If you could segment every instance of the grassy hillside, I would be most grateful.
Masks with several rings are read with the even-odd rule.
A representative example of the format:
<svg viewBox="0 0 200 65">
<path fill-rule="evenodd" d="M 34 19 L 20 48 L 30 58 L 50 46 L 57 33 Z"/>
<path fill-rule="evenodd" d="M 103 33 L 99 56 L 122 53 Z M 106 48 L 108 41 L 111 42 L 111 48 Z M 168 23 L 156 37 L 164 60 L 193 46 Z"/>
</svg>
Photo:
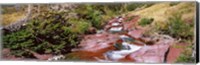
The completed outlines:
<svg viewBox="0 0 200 65">
<path fill-rule="evenodd" d="M 161 28 L 165 27 L 167 22 L 169 21 L 169 17 L 172 17 L 174 15 L 180 15 L 182 20 L 186 21 L 187 20 L 192 20 L 194 19 L 195 11 L 195 3 L 172 3 L 168 2 L 170 3 L 159 3 L 147 8 L 146 8 L 136 11 L 129 12 L 128 15 L 138 15 L 145 18 L 145 17 L 148 18 L 152 18 L 154 19 L 154 23 L 153 21 L 152 26 L 156 25 L 157 23 L 158 25 L 162 24 Z"/>
<path fill-rule="evenodd" d="M 141 9 L 136 11 L 132 11 L 127 14 L 130 16 L 135 15 L 139 15 L 141 18 L 142 16 L 141 21 L 144 21 L 144 18 L 149 19 L 147 18 L 152 18 L 153 20 L 153 22 L 149 25 L 147 25 L 145 26 L 147 31 L 149 31 L 144 34 L 150 34 L 150 35 L 154 33 L 158 33 L 170 35 L 177 39 L 181 39 L 180 42 L 186 43 L 188 44 L 187 48 L 181 48 L 185 50 L 178 60 L 176 61 L 179 62 L 194 62 L 194 59 L 191 58 L 191 52 L 187 52 L 190 51 L 192 51 L 192 47 L 195 43 L 193 42 L 195 41 L 194 38 L 195 33 L 194 32 L 195 13 L 196 12 L 195 8 L 195 3 L 187 2 L 176 3 L 172 3 L 168 2 L 170 3 L 158 3 L 150 7 Z"/>
</svg>

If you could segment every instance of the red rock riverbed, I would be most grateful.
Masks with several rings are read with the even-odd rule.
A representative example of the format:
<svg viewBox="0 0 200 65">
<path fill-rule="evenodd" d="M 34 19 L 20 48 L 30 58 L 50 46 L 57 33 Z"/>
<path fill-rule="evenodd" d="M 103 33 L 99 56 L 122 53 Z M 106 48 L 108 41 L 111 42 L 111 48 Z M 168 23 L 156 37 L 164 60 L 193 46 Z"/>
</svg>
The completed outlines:
<svg viewBox="0 0 200 65">
<path fill-rule="evenodd" d="M 151 63 L 162 63 L 166 61 L 166 55 L 169 48 L 173 43 L 174 41 L 174 39 L 169 36 L 165 35 L 160 35 L 154 36 L 156 37 L 152 39 L 151 37 L 144 37 L 143 34 L 145 32 L 143 28 L 137 25 L 137 23 L 140 18 L 139 16 L 135 16 L 132 20 L 128 21 L 125 21 L 125 18 L 119 17 L 117 17 L 107 22 L 109 23 L 106 25 L 101 33 L 95 34 L 85 35 L 85 36 L 82 40 L 78 46 L 80 47 L 78 48 L 72 49 L 73 53 L 74 54 L 78 56 L 81 60 L 90 61 L 109 62 L 126 62 Z M 118 51 L 115 45 L 116 44 L 122 44 L 122 47 L 124 43 L 125 44 L 128 46 L 132 46 L 132 48 L 124 50 L 123 49 L 119 50 Z M 128 37 L 134 40 L 134 41 L 127 43 L 127 44 L 123 42 L 126 42 L 119 37 L 122 36 Z M 152 44 L 145 44 L 150 41 L 153 41 Z M 110 55 L 107 53 L 111 53 Z"/>
</svg>

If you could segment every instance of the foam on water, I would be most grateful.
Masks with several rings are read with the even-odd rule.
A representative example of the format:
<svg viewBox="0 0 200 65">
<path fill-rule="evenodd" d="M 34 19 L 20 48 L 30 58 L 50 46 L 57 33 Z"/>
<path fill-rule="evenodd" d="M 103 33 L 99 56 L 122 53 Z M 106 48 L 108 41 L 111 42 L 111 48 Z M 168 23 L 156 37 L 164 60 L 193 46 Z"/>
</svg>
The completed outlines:
<svg viewBox="0 0 200 65">
<path fill-rule="evenodd" d="M 127 50 L 128 49 L 116 51 L 110 51 L 106 53 L 105 52 L 106 57 L 108 57 L 110 59 L 115 61 L 123 58 L 127 55 L 136 51 L 140 49 L 141 48 L 143 47 L 135 45 L 134 44 L 130 44 L 126 42 L 123 42 L 122 44 L 123 46 L 127 46 L 131 48 Z"/>
</svg>

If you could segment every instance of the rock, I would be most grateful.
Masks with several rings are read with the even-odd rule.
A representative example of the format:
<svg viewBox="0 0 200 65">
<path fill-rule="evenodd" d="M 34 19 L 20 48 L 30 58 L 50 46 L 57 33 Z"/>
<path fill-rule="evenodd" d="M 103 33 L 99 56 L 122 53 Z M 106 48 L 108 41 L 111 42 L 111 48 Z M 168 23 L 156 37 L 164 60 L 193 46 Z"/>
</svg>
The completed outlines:
<svg viewBox="0 0 200 65">
<path fill-rule="evenodd" d="M 105 31 L 114 32 L 121 32 L 123 29 L 123 24 L 122 23 L 123 19 L 119 17 L 117 18 L 112 19 L 114 20 L 109 21 L 107 25 L 106 25 L 104 29 Z"/>
<path fill-rule="evenodd" d="M 17 57 L 13 55 L 10 54 L 11 50 L 8 48 L 4 48 L 2 51 L 2 58 L 6 60 L 22 60 L 24 58 L 20 57 Z"/>
<path fill-rule="evenodd" d="M 136 61 L 134 62 L 138 62 L 153 63 L 163 63 L 165 58 L 165 55 L 168 50 L 169 46 L 173 43 L 173 39 L 162 39 L 160 40 L 153 45 L 149 45 L 145 46 L 139 50 L 129 55 L 129 56 L 130 59 L 134 59 Z"/>
<path fill-rule="evenodd" d="M 116 41 L 119 39 L 118 35 L 114 34 L 105 33 L 103 34 L 98 34 L 90 35 L 86 35 L 84 39 L 82 40 L 78 46 L 82 48 L 77 49 L 73 49 L 73 51 L 78 51 L 82 50 L 83 51 L 98 52 L 99 50 L 107 48 L 113 46 L 113 45 L 115 42 Z"/>
<path fill-rule="evenodd" d="M 144 31 L 142 30 L 132 30 L 134 31 L 129 31 L 128 34 L 134 38 L 136 38 L 137 39 L 142 37 Z"/>
<path fill-rule="evenodd" d="M 179 43 L 175 46 L 180 46 L 180 48 L 175 48 L 177 47 L 170 46 L 168 55 L 167 56 L 167 60 L 166 58 L 167 63 L 174 63 L 184 50 L 185 47 L 189 45 L 186 43 Z"/>
<path fill-rule="evenodd" d="M 124 30 L 133 30 L 131 29 L 137 26 L 138 25 L 136 25 L 139 18 L 140 17 L 134 17 L 131 21 L 125 22 L 123 22 Z"/>
<path fill-rule="evenodd" d="M 27 51 L 31 53 L 31 55 L 32 53 L 34 57 L 40 60 L 47 60 L 52 57 L 54 56 L 51 54 L 40 54 L 31 50 L 26 49 L 25 51 Z"/>
<path fill-rule="evenodd" d="M 109 25 L 115 22 L 118 22 L 118 18 L 114 18 L 108 21 L 108 23 Z"/>
</svg>

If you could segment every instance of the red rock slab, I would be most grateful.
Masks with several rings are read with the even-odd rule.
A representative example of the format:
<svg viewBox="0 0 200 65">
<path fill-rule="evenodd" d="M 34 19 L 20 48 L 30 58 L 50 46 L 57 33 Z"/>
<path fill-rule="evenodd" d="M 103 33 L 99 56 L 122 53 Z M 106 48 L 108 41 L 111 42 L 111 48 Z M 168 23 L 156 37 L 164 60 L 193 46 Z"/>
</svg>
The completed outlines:
<svg viewBox="0 0 200 65">
<path fill-rule="evenodd" d="M 139 50 L 135 52 L 130 54 L 129 57 L 130 59 L 134 59 L 136 61 L 134 62 L 145 63 L 143 62 L 148 63 L 163 63 L 164 62 L 165 54 L 167 51 L 171 43 L 173 43 L 173 40 L 160 40 L 159 42 L 155 42 L 157 43 L 153 45 L 149 45 L 145 46 Z"/>
<path fill-rule="evenodd" d="M 116 22 L 121 22 L 125 20 L 127 18 L 119 17 L 114 17 L 116 18 L 112 18 L 112 19 L 108 21 L 108 25 L 109 24 Z"/>
<path fill-rule="evenodd" d="M 113 22 L 111 23 L 107 23 L 109 24 L 105 25 L 104 30 L 107 31 L 111 28 L 114 27 L 123 27 L 123 26 L 122 22 Z M 119 25 L 113 26 L 112 24 L 115 23 L 119 23 Z"/>
<path fill-rule="evenodd" d="M 118 18 L 114 18 L 110 20 L 109 19 L 108 24 L 110 24 L 118 21 Z"/>
<path fill-rule="evenodd" d="M 88 44 L 92 44 L 97 42 L 97 40 L 95 39 L 104 40 L 110 35 L 106 33 L 103 34 L 97 34 L 87 35 L 84 37 L 79 45 L 80 46 L 87 46 Z M 91 42 L 89 43 L 86 42 Z M 95 40 L 95 41 L 94 42 L 94 40 Z"/>
<path fill-rule="evenodd" d="M 180 48 L 175 48 L 177 47 L 170 46 L 169 52 L 167 56 L 167 63 L 174 63 L 183 51 L 184 49 L 187 45 L 186 43 L 179 43 L 175 46 L 180 46 Z"/>
<path fill-rule="evenodd" d="M 117 34 L 93 34 L 95 35 L 90 35 L 85 37 L 85 40 L 84 38 L 78 46 L 81 48 L 76 49 L 71 50 L 73 51 L 79 51 L 79 50 L 92 52 L 96 52 L 102 49 L 107 48 L 111 46 L 113 46 L 113 45 L 119 38 Z"/>
<path fill-rule="evenodd" d="M 127 22 L 123 22 L 124 28 L 126 30 L 130 30 L 134 27 L 138 25 L 135 24 L 138 22 L 139 18 L 140 17 L 136 17 L 134 18 L 130 21 Z"/>
<path fill-rule="evenodd" d="M 128 34 L 129 35 L 132 37 L 137 39 L 142 37 L 142 35 L 144 31 L 142 30 L 131 30 L 133 31 L 129 31 Z"/>
<path fill-rule="evenodd" d="M 108 51 L 116 49 L 113 47 L 115 46 L 109 46 L 111 47 L 104 48 L 99 50 L 95 52 L 91 52 L 86 50 L 82 50 L 73 52 L 73 55 L 79 56 L 77 57 L 81 59 L 81 60 L 90 61 L 98 61 L 94 58 L 97 57 L 103 59 L 105 59 L 103 55 L 104 53 Z"/>
<path fill-rule="evenodd" d="M 112 25 L 105 25 L 104 28 L 105 31 L 109 29 L 111 26 Z"/>
</svg>

